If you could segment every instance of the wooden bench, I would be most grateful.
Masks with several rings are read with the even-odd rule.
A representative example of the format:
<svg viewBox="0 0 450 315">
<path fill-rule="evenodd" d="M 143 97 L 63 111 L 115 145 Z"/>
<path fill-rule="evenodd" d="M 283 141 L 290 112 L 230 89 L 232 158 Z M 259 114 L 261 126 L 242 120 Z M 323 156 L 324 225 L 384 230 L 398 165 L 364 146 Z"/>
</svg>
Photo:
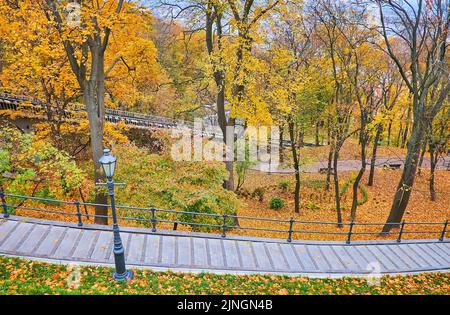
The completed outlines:
<svg viewBox="0 0 450 315">
<path fill-rule="evenodd" d="M 400 169 L 402 165 L 402 163 L 387 163 L 389 164 L 385 164 L 383 167 L 383 168 L 388 169 Z"/>
<path fill-rule="evenodd" d="M 326 174 L 328 172 L 328 168 L 327 167 L 325 168 L 319 168 L 319 173 L 322 174 Z M 332 174 L 334 170 L 334 169 L 335 168 L 331 168 L 330 170 Z"/>
</svg>

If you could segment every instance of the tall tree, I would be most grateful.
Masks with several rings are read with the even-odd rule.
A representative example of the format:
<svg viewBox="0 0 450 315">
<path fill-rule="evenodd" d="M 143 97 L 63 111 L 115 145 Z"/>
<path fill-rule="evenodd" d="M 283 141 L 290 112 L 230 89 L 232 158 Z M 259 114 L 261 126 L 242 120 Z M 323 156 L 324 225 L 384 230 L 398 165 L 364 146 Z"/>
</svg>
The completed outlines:
<svg viewBox="0 0 450 315">
<path fill-rule="evenodd" d="M 277 118 L 277 123 L 288 126 L 293 164 L 295 173 L 294 208 L 296 213 L 300 213 L 300 138 L 297 142 L 297 135 L 303 132 L 300 127 L 317 120 L 322 103 L 320 99 L 320 94 L 324 89 L 325 76 L 318 75 L 320 71 L 318 60 L 314 55 L 316 50 L 312 42 L 312 34 L 314 30 L 314 20 L 305 20 L 304 8 L 301 1 L 283 3 L 274 11 L 269 20 L 271 34 L 270 39 L 270 48 L 266 57 L 269 70 L 267 79 L 266 94 L 272 105 L 271 112 L 273 116 Z"/>
<path fill-rule="evenodd" d="M 417 1 L 401 0 L 377 0 L 380 22 L 380 32 L 384 39 L 385 44 L 382 48 L 393 60 L 412 97 L 412 103 L 413 123 L 410 137 L 407 146 L 407 153 L 404 168 L 398 184 L 389 216 L 382 232 L 388 232 L 402 220 L 405 211 L 412 191 L 419 159 L 419 155 L 425 135 L 427 122 L 433 119 L 441 109 L 444 101 L 450 91 L 450 82 L 448 72 L 447 50 L 449 41 L 450 13 L 449 0 Z M 435 102 L 427 103 L 427 97 L 437 83 Z M 393 37 L 401 43 L 396 48 L 392 44 Z"/>
<path fill-rule="evenodd" d="M 252 115 L 246 115 L 246 107 L 249 103 L 248 96 L 249 89 L 248 84 L 251 73 L 252 49 L 255 39 L 255 32 L 262 18 L 276 6 L 282 0 L 267 0 L 261 1 L 247 0 L 243 1 L 225 0 L 200 0 L 178 1 L 166 1 L 158 0 L 154 6 L 166 10 L 172 18 L 186 18 L 188 32 L 204 32 L 207 51 L 211 68 L 211 76 L 216 86 L 216 111 L 219 124 L 225 144 L 232 142 L 234 147 L 234 140 L 235 118 L 238 117 L 247 120 Z M 224 187 L 234 192 L 234 160 L 228 155 L 224 164 L 230 176 L 224 182 Z M 235 152 L 231 146 L 226 148 L 228 153 Z M 226 109 L 226 99 L 232 108 Z M 228 109 L 229 113 L 227 118 Z"/>
<path fill-rule="evenodd" d="M 102 155 L 103 147 L 103 136 L 105 105 L 105 54 L 111 35 L 111 25 L 118 22 L 125 0 L 83 1 L 80 13 L 80 24 L 70 24 L 61 13 L 64 12 L 65 3 L 61 1 L 42 0 L 36 1 L 39 7 L 59 34 L 72 70 L 80 87 L 89 122 L 90 136 L 94 169 L 94 178 L 97 182 L 103 177 L 99 159 Z M 107 224 L 107 207 L 97 206 L 95 222 L 101 224 Z M 107 204 L 107 195 L 98 190 L 95 200 L 95 204 Z"/>
<path fill-rule="evenodd" d="M 327 181 L 328 183 L 332 172 L 338 226 L 342 227 L 343 218 L 342 220 L 341 198 L 339 185 L 338 164 L 340 151 L 346 140 L 353 132 L 350 131 L 351 119 L 353 112 L 354 93 L 352 84 L 349 80 L 345 70 L 351 68 L 354 61 L 354 55 L 348 52 L 348 46 L 343 35 L 348 31 L 354 34 L 355 30 L 347 21 L 352 12 L 349 8 L 349 4 L 327 0 L 320 0 L 312 4 L 312 13 L 318 20 L 319 28 L 317 32 L 317 37 L 321 42 L 327 57 L 330 61 L 334 84 L 334 96 L 328 109 L 328 119 L 330 131 L 330 138 L 331 142 L 328 163 Z"/>
<path fill-rule="evenodd" d="M 379 51 L 375 49 L 370 43 L 370 39 L 374 37 L 375 33 L 368 27 L 364 27 L 367 23 L 367 13 L 356 6 L 347 8 L 351 14 L 341 17 L 346 20 L 342 23 L 337 23 L 337 26 L 346 45 L 349 57 L 349 62 L 343 63 L 345 72 L 351 85 L 357 107 L 359 111 L 359 134 L 358 138 L 360 147 L 361 166 L 357 174 L 353 180 L 353 187 L 352 191 L 353 195 L 350 218 L 351 222 L 355 220 L 358 203 L 358 191 L 361 181 L 366 169 L 367 146 L 369 141 L 370 133 L 370 126 L 381 99 L 376 93 L 379 86 L 380 69 L 379 56 Z"/>
<path fill-rule="evenodd" d="M 375 132 L 375 136 L 373 138 L 373 143 L 372 154 L 370 164 L 370 169 L 368 181 L 368 186 L 373 186 L 375 174 L 375 167 L 377 155 L 377 150 L 383 133 L 387 128 L 387 145 L 389 146 L 394 111 L 393 112 L 394 107 L 398 102 L 399 98 L 403 91 L 401 79 L 396 70 L 393 64 L 387 56 L 379 56 L 382 61 L 380 68 L 381 72 L 379 92 L 380 94 L 381 102 L 380 106 L 376 110 L 376 111 L 373 123 Z"/>
<path fill-rule="evenodd" d="M 446 105 L 437 115 L 434 120 L 428 122 L 426 140 L 429 150 L 430 167 L 429 188 L 431 201 L 436 201 L 437 197 L 435 186 L 435 173 L 437 164 L 440 158 L 444 157 L 446 154 L 450 145 L 450 105 L 449 100 L 446 100 Z M 434 93 L 432 92 L 429 97 L 428 102 L 433 102 Z"/>
</svg>

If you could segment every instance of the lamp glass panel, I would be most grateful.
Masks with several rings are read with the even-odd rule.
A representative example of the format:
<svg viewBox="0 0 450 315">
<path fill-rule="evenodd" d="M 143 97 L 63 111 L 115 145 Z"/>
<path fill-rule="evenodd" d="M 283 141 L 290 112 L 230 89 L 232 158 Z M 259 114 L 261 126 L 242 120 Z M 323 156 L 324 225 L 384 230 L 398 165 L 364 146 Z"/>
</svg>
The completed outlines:
<svg viewBox="0 0 450 315">
<path fill-rule="evenodd" d="M 114 172 L 114 164 L 116 163 L 104 163 L 106 164 L 102 164 L 104 172 L 106 177 L 112 177 Z"/>
<path fill-rule="evenodd" d="M 110 164 L 110 176 L 113 177 L 115 172 L 116 161 L 115 161 L 111 163 Z"/>
</svg>

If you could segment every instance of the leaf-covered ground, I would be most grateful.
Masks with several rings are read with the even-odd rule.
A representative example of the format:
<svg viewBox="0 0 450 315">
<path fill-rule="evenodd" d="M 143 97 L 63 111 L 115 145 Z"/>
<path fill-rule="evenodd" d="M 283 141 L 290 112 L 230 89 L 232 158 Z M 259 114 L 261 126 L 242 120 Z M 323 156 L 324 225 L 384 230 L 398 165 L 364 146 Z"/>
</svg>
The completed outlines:
<svg viewBox="0 0 450 315">
<path fill-rule="evenodd" d="M 300 204 L 301 214 L 295 214 L 293 210 L 294 206 L 293 193 L 295 182 L 293 175 L 267 174 L 253 171 L 248 174 L 244 187 L 250 193 L 260 186 L 265 190 L 263 202 L 251 196 L 241 198 L 243 204 L 238 213 L 242 216 L 267 217 L 288 220 L 293 216 L 296 220 L 311 221 L 323 221 L 336 222 L 336 214 L 333 187 L 327 192 L 324 187 L 326 178 L 325 174 L 301 173 Z M 436 171 L 436 182 L 437 200 L 433 203 L 429 198 L 429 170 L 425 169 L 416 178 L 411 197 L 404 216 L 405 222 L 445 222 L 450 216 L 450 193 L 450 172 L 443 170 Z M 364 185 L 368 196 L 367 202 L 359 206 L 357 210 L 356 222 L 376 222 L 383 223 L 388 217 L 395 191 L 401 174 L 401 170 L 384 170 L 380 169 L 375 172 L 374 186 L 367 187 L 368 170 L 361 181 Z M 431 225 L 407 225 L 403 235 L 404 239 L 421 238 L 438 238 L 444 224 L 433 224 Z M 352 239 L 396 239 L 399 229 L 393 229 L 394 235 L 383 237 L 376 233 L 381 231 L 381 225 L 366 225 L 364 226 L 355 226 L 352 232 L 371 233 L 375 234 L 353 235 Z M 348 232 L 349 226 L 339 229 L 334 225 L 294 224 L 294 229 L 301 230 L 312 230 L 334 232 Z M 257 228 L 288 230 L 288 223 L 277 223 L 260 221 L 242 220 L 242 225 Z M 294 233 L 294 239 L 345 240 L 346 235 Z M 351 186 L 341 198 L 343 220 L 349 223 L 352 197 L 351 192 Z M 272 197 L 281 197 L 285 202 L 285 206 L 279 210 L 270 210 L 269 203 Z M 258 236 L 285 238 L 287 233 L 265 232 L 258 231 Z M 340 187 L 352 176 L 352 172 L 342 172 L 340 176 Z M 287 181 L 291 184 L 286 192 L 280 187 L 280 183 Z M 415 231 L 429 231 L 433 233 L 411 234 Z M 250 231 L 247 235 L 254 235 L 255 231 Z M 241 235 L 244 231 L 239 231 Z"/>
<path fill-rule="evenodd" d="M 224 275 L 163 272 L 154 272 L 147 270 L 135 270 L 135 279 L 128 283 L 118 283 L 111 280 L 112 269 L 99 267 L 84 267 L 76 268 L 68 266 L 51 264 L 0 256 L 0 294 L 139 294 L 220 294 L 224 295 L 243 294 L 274 294 L 278 295 L 289 294 L 439 294 L 449 295 L 450 291 L 450 273 L 438 273 L 391 277 L 383 276 L 378 284 L 373 285 L 365 278 L 321 279 L 311 279 L 303 277 L 294 277 L 263 275 Z"/>
</svg>

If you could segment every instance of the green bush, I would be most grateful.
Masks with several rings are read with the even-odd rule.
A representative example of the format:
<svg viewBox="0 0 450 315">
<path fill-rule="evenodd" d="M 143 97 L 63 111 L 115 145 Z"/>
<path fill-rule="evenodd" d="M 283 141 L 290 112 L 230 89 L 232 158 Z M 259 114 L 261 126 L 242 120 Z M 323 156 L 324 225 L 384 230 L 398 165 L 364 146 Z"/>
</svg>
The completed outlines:
<svg viewBox="0 0 450 315">
<path fill-rule="evenodd" d="M 281 198 L 277 197 L 273 197 L 270 202 L 270 208 L 276 210 L 280 209 L 284 207 L 284 202 Z"/>
<path fill-rule="evenodd" d="M 66 152 L 55 147 L 49 142 L 45 140 L 39 139 L 31 133 L 22 134 L 17 128 L 11 127 L 7 125 L 0 125 L 0 185 L 4 188 L 6 193 L 21 195 L 27 195 L 44 198 L 56 198 L 71 197 L 78 192 L 79 189 L 87 178 L 87 175 Z M 9 197 L 8 204 L 13 205 L 22 204 L 24 199 Z M 9 206 L 8 211 L 13 214 L 15 213 L 15 208 Z M 53 203 L 45 202 L 47 205 Z"/>
<path fill-rule="evenodd" d="M 319 210 L 320 208 L 320 206 L 316 205 L 314 202 L 310 201 L 309 200 L 306 206 L 307 209 L 312 210 Z"/>
<path fill-rule="evenodd" d="M 368 193 L 365 187 L 362 183 L 359 183 L 358 188 L 360 191 L 362 196 L 362 200 L 357 200 L 357 204 L 358 206 L 362 205 L 368 201 Z M 354 179 L 352 178 L 348 180 L 342 185 L 342 186 L 340 194 L 341 196 L 345 194 L 349 186 L 354 183 Z"/>
<path fill-rule="evenodd" d="M 279 182 L 279 187 L 282 191 L 287 192 L 291 184 L 290 181 L 286 180 Z"/>
<path fill-rule="evenodd" d="M 264 201 L 265 190 L 266 189 L 262 187 L 259 187 L 255 188 L 252 194 L 253 199 L 254 198 L 259 198 L 257 199 L 261 202 Z"/>
<path fill-rule="evenodd" d="M 174 220 L 186 222 L 195 231 L 212 231 L 212 227 L 203 227 L 195 224 L 206 224 L 223 225 L 222 214 L 235 215 L 239 204 L 235 194 L 222 187 L 223 180 L 229 176 L 222 162 L 199 162 L 175 161 L 168 155 L 158 155 L 149 153 L 146 149 L 130 144 L 124 145 L 117 145 L 113 153 L 117 155 L 117 162 L 116 181 L 125 182 L 125 186 L 118 188 L 116 195 L 117 202 L 121 204 L 139 207 L 150 207 L 207 214 L 217 214 L 218 216 L 170 213 L 157 211 L 157 219 L 164 220 Z M 151 211 L 129 210 L 121 209 L 123 215 L 135 216 L 147 220 L 139 222 L 148 228 L 152 223 L 148 221 L 151 217 Z M 232 218 L 228 218 L 227 225 L 233 225 Z"/>
</svg>

